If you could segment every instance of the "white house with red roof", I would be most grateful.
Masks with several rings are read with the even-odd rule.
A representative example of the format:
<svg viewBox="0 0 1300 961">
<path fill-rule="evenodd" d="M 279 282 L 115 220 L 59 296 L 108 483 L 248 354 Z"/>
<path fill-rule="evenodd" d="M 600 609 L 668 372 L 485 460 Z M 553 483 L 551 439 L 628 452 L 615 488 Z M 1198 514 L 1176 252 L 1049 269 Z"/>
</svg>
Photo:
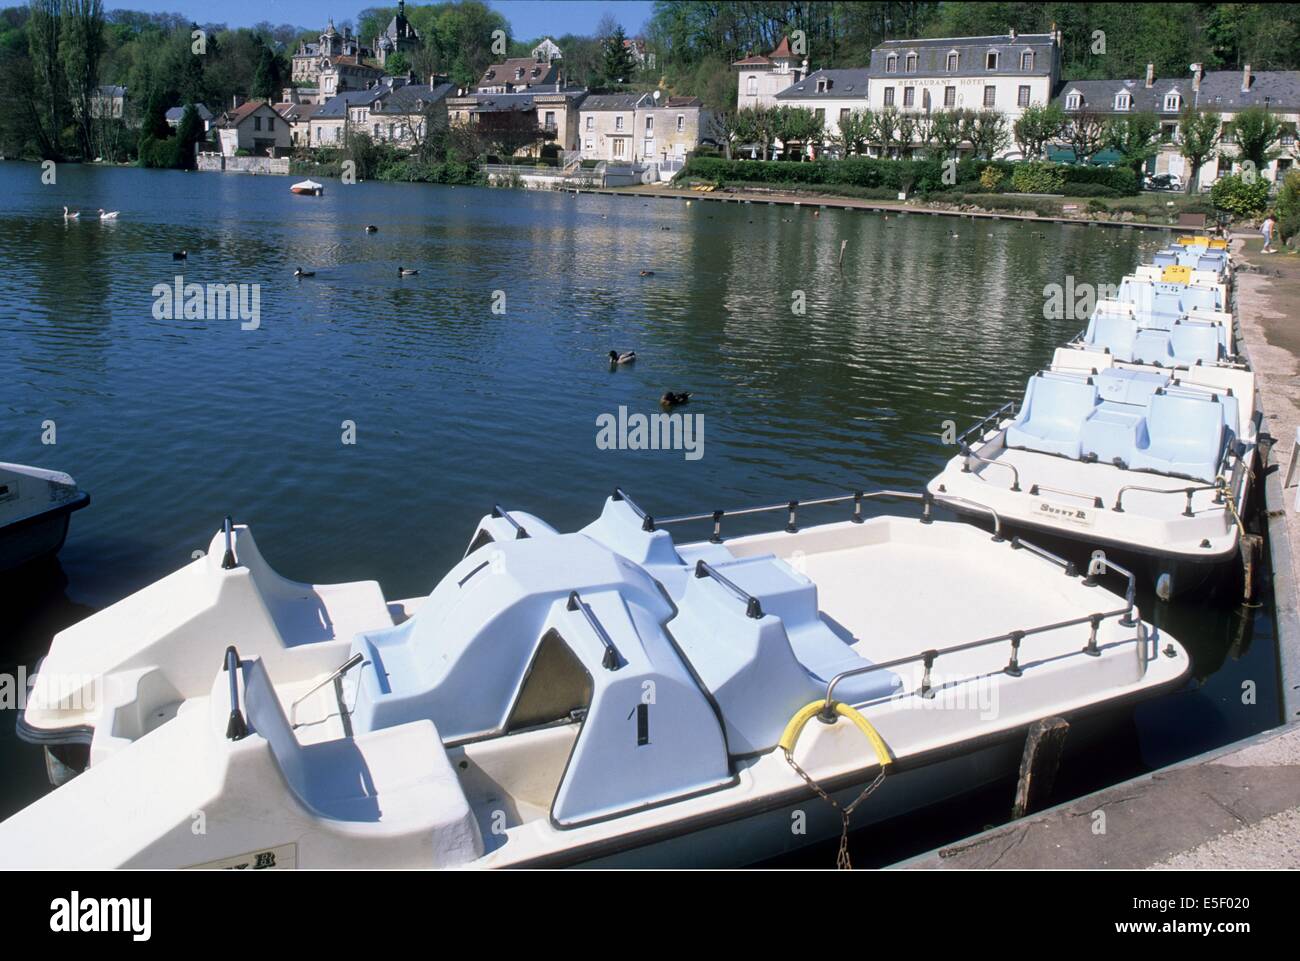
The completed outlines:
<svg viewBox="0 0 1300 961">
<path fill-rule="evenodd" d="M 223 156 L 235 157 L 240 149 L 255 155 L 272 155 L 276 149 L 289 147 L 291 143 L 291 124 L 265 101 L 254 100 L 242 104 L 227 112 L 216 125 L 217 136 Z"/>
<path fill-rule="evenodd" d="M 796 63 L 787 37 L 783 37 L 777 47 L 766 56 L 752 54 L 731 64 L 738 72 L 738 110 L 759 106 L 773 107 L 777 104 L 776 95 L 802 79 L 807 73 L 807 61 Z"/>
</svg>

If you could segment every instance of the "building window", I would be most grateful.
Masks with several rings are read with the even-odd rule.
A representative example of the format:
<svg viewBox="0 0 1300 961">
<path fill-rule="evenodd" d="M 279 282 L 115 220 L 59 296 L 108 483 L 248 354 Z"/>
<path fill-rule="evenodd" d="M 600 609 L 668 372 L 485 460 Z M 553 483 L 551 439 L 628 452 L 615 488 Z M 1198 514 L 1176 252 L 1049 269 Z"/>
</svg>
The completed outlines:
<svg viewBox="0 0 1300 961">
<path fill-rule="evenodd" d="M 544 124 L 547 129 L 556 129 L 556 117 L 554 111 L 546 111 L 544 117 Z"/>
<path fill-rule="evenodd" d="M 1170 92 L 1165 95 L 1164 102 L 1164 110 L 1168 112 L 1177 112 L 1180 108 L 1180 95 L 1175 92 Z"/>
<path fill-rule="evenodd" d="M 1028 107 L 1030 104 L 1030 86 L 1026 85 L 1020 85 L 1018 89 L 1018 97 L 1017 102 L 1019 107 Z"/>
<path fill-rule="evenodd" d="M 957 88 L 954 86 L 946 86 L 944 90 L 944 98 L 943 103 L 946 108 L 950 108 L 956 106 L 956 98 Z"/>
<path fill-rule="evenodd" d="M 845 107 L 840 109 L 839 116 L 839 121 L 841 122 L 848 118 L 850 112 L 849 108 Z"/>
<path fill-rule="evenodd" d="M 377 140 L 380 137 L 381 125 L 377 122 L 373 124 L 373 135 Z"/>
<path fill-rule="evenodd" d="M 1177 123 L 1173 122 L 1165 122 L 1161 124 L 1161 136 L 1162 142 L 1169 143 L 1175 142 L 1177 127 Z"/>
<path fill-rule="evenodd" d="M 908 86 L 903 89 L 903 107 L 910 107 L 914 106 L 914 101 L 915 87 Z"/>
<path fill-rule="evenodd" d="M 747 78 L 747 95 L 756 96 L 758 92 L 757 87 L 757 76 L 751 76 Z"/>
<path fill-rule="evenodd" d="M 999 54 L 995 51 L 989 51 L 986 55 L 986 69 L 992 71 L 998 69 L 998 60 Z"/>
<path fill-rule="evenodd" d="M 678 133 L 683 133 L 685 130 L 685 116 L 682 114 L 678 114 L 676 120 L 676 128 Z"/>
<path fill-rule="evenodd" d="M 1122 92 L 1115 97 L 1114 105 L 1115 111 L 1126 111 L 1130 109 L 1132 101 L 1131 94 Z"/>
<path fill-rule="evenodd" d="M 983 103 L 984 108 L 994 108 L 996 101 L 996 87 L 992 85 L 988 85 L 984 86 Z"/>
<path fill-rule="evenodd" d="M 954 51 L 948 53 L 947 56 L 946 67 L 949 72 L 954 72 L 958 69 L 959 61 L 959 54 Z"/>
<path fill-rule="evenodd" d="M 826 92 L 828 88 L 828 82 L 824 77 L 817 80 L 817 92 L 822 93 Z"/>
<path fill-rule="evenodd" d="M 1288 122 L 1283 124 L 1280 134 L 1280 144 L 1288 146 L 1294 145 L 1296 141 L 1296 124 L 1292 122 Z"/>
<path fill-rule="evenodd" d="M 1021 53 L 1021 71 L 1031 71 L 1034 67 L 1034 52 L 1026 50 Z"/>
<path fill-rule="evenodd" d="M 274 131 L 275 127 L 275 118 L 267 118 L 268 122 L 268 131 Z"/>
<path fill-rule="evenodd" d="M 615 119 L 615 127 L 616 131 L 620 131 L 624 129 L 624 117 L 621 115 L 617 115 Z"/>
<path fill-rule="evenodd" d="M 592 149 L 592 140 L 587 138 L 584 142 L 584 150 L 589 151 Z"/>
<path fill-rule="evenodd" d="M 254 131 L 261 131 L 261 117 L 254 117 Z"/>
<path fill-rule="evenodd" d="M 1073 92 L 1067 96 L 1066 103 L 1066 110 L 1077 110 L 1081 108 L 1082 102 L 1081 93 Z"/>
<path fill-rule="evenodd" d="M 645 129 L 647 134 L 653 134 L 654 126 L 654 118 L 652 114 L 645 117 Z"/>
<path fill-rule="evenodd" d="M 898 59 L 896 54 L 889 54 L 886 59 L 886 73 L 897 73 L 897 63 Z"/>
<path fill-rule="evenodd" d="M 594 128 L 594 117 L 589 115 L 585 118 L 586 122 L 585 127 L 587 131 L 592 131 Z"/>
<path fill-rule="evenodd" d="M 1226 122 L 1222 124 L 1221 131 L 1221 142 L 1226 143 L 1231 143 L 1235 142 L 1235 135 L 1232 124 Z"/>
<path fill-rule="evenodd" d="M 905 63 L 905 68 L 907 73 L 915 73 L 917 69 L 918 59 L 918 55 L 914 53 L 910 53 L 906 56 Z"/>
<path fill-rule="evenodd" d="M 616 158 L 622 158 L 624 153 L 624 141 L 621 139 L 615 139 L 612 146 L 613 152 L 613 156 Z"/>
<path fill-rule="evenodd" d="M 818 121 L 820 126 L 824 127 L 825 117 L 825 108 L 816 108 L 814 112 L 815 116 Z"/>
<path fill-rule="evenodd" d="M 883 101 L 883 105 L 887 107 L 894 105 L 895 99 L 895 88 L 891 86 L 884 88 Z"/>
</svg>

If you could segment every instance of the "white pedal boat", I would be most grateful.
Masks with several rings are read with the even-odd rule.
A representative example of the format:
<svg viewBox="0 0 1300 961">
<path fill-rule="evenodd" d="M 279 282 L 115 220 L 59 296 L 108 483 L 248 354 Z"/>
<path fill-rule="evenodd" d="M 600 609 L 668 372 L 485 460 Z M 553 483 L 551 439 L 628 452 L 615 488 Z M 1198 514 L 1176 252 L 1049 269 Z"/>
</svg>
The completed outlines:
<svg viewBox="0 0 1300 961">
<path fill-rule="evenodd" d="M 888 777 L 853 816 L 857 828 L 954 796 L 1015 771 L 1026 727 L 1043 717 L 1083 715 L 1133 702 L 1180 683 L 1190 667 L 1183 646 L 1141 621 L 1132 599 L 1119 597 L 1050 556 L 959 522 L 931 520 L 931 498 L 883 491 L 731 513 L 790 512 L 783 530 L 677 546 L 663 526 L 711 519 L 720 532 L 723 512 L 656 522 L 616 490 L 595 522 L 563 535 L 533 515 L 497 509 L 482 519 L 466 553 L 425 600 L 387 604 L 373 582 L 319 587 L 285 581 L 268 568 L 245 526 L 217 535 L 207 556 L 59 634 L 41 667 L 19 731 L 30 741 L 89 740 L 89 768 L 0 825 L 0 866 L 11 868 L 228 867 L 488 867 L 578 865 L 715 866 L 757 861 L 839 833 L 840 819 L 793 770 L 778 742 L 793 739 L 793 757 L 819 783 L 846 801 L 888 767 Z M 863 503 L 881 495 L 924 500 L 923 518 L 861 515 Z M 798 511 L 851 507 L 852 518 L 798 529 Z M 786 731 L 796 714 L 805 722 L 830 704 L 830 720 Z"/>
<path fill-rule="evenodd" d="M 72 513 L 87 506 L 91 500 L 87 493 L 78 489 L 72 477 L 65 473 L 10 463 L 0 463 L 0 572 L 15 569 L 56 555 L 65 541 Z"/>
<path fill-rule="evenodd" d="M 1080 343 L 1056 349 L 1051 367 L 1031 378 L 1021 405 L 1008 404 L 958 437 L 959 452 L 927 486 L 932 493 L 975 500 L 997 511 L 1008 528 L 1038 537 L 1045 533 L 1112 553 L 1125 565 L 1141 559 L 1162 600 L 1191 589 L 1233 568 L 1240 550 L 1248 499 L 1253 488 L 1262 415 L 1253 372 L 1238 365 L 1196 363 L 1183 368 L 1120 361 L 1127 354 Z"/>
<path fill-rule="evenodd" d="M 292 193 L 299 195 L 322 196 L 324 191 L 324 185 L 309 179 L 295 184 L 290 187 Z"/>
</svg>

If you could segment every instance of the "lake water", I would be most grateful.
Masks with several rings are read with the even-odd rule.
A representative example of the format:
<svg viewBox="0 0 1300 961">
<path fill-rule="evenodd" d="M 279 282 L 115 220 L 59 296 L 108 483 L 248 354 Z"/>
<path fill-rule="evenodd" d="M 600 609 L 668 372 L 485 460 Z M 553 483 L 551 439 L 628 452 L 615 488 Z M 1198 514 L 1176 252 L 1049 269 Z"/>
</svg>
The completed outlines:
<svg viewBox="0 0 1300 961">
<path fill-rule="evenodd" d="M 1168 238 L 1164 233 L 784 207 L 375 183 L 328 186 L 323 198 L 293 197 L 284 178 L 61 166 L 48 186 L 35 165 L 0 162 L 0 459 L 69 471 L 94 498 L 90 508 L 75 515 L 58 574 L 9 590 L 0 613 L 0 672 L 35 664 L 55 631 L 176 569 L 207 545 L 225 513 L 250 524 L 266 557 L 286 577 L 317 582 L 377 578 L 390 599 L 425 594 L 464 550 L 479 517 L 497 503 L 535 512 L 563 531 L 589 522 L 616 484 L 654 514 L 685 513 L 883 487 L 919 489 L 953 452 L 940 440 L 945 420 L 963 426 L 1023 392 L 1024 381 L 1082 324 L 1042 318 L 1046 283 L 1114 282 Z M 1062 774 L 1058 796 L 1164 764 L 1280 723 L 1270 608 L 1160 607 L 1148 599 L 1142 609 L 1194 651 L 1197 679 L 1184 690 L 1135 709 L 1109 755 Z M 665 389 L 694 392 L 686 412 L 704 416 L 703 453 L 598 449 L 596 417 L 619 411 L 653 413 Z M 259 285 L 260 326 L 247 331 L 238 320 L 155 319 L 154 286 L 183 282 Z M 0 817 L 20 808 L 46 789 L 40 750 L 15 741 L 11 710 L 0 718 Z M 969 823 L 945 817 L 917 825 L 892 856 L 957 836 Z M 63 222 L 62 208 L 121 210 L 118 223 Z M 1009 796 L 962 814 L 987 823 L 1009 804 Z M 610 371 L 609 349 L 636 349 L 637 364 Z M 42 422 L 55 421 L 58 444 L 42 445 Z M 1256 704 L 1242 704 L 1245 681 L 1257 686 Z M 345 420 L 354 423 L 356 444 L 342 444 Z M 299 264 L 317 276 L 294 280 Z"/>
</svg>

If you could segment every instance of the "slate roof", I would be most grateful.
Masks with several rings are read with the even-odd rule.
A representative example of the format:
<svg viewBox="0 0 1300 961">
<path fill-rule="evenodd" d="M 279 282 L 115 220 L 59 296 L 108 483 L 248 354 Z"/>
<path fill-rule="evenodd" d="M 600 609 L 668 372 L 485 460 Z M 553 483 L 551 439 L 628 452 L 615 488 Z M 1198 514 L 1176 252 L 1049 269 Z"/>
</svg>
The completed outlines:
<svg viewBox="0 0 1300 961">
<path fill-rule="evenodd" d="M 539 62 L 529 57 L 508 59 L 498 64 L 489 65 L 478 82 L 478 87 L 506 85 L 530 86 L 555 83 L 560 69 L 559 63 Z M 522 77 L 517 77 L 519 70 L 523 71 Z"/>
<path fill-rule="evenodd" d="M 648 95 L 642 94 L 603 94 L 588 96 L 582 103 L 581 108 L 582 112 L 600 112 L 631 111 L 635 110 L 639 102 Z"/>
<path fill-rule="evenodd" d="M 319 106 L 313 115 L 313 119 L 346 119 L 348 107 L 367 104 L 374 100 L 382 88 L 373 87 L 362 91 L 347 91 L 331 98 Z"/>
<path fill-rule="evenodd" d="M 818 100 L 867 99 L 869 70 L 860 68 L 818 70 L 775 95 L 777 100 Z M 828 81 L 827 90 L 818 91 L 819 81 Z"/>
<path fill-rule="evenodd" d="M 179 123 L 183 118 L 185 111 L 185 106 L 177 106 L 166 111 L 165 116 L 166 121 Z M 213 120 L 214 117 L 210 110 L 202 103 L 197 103 L 195 107 L 200 120 L 207 122 Z"/>
<path fill-rule="evenodd" d="M 1018 34 L 1013 40 L 1009 34 L 987 37 L 947 38 L 885 41 L 872 50 L 869 72 L 871 78 L 902 79 L 908 77 L 1048 76 L 1052 71 L 1054 39 L 1052 34 Z M 1020 55 L 1026 49 L 1034 52 L 1033 69 L 1026 71 L 1020 69 Z M 918 54 L 917 70 L 906 72 L 906 56 L 910 51 Z M 986 69 L 986 53 L 995 51 L 999 54 L 997 69 Z M 947 70 L 947 54 L 954 51 L 959 55 L 957 71 Z M 887 58 L 892 54 L 898 56 L 898 68 L 893 74 L 886 71 Z"/>
<path fill-rule="evenodd" d="M 788 37 L 783 36 L 777 47 L 767 56 L 750 54 L 738 61 L 734 62 L 731 66 L 759 66 L 772 65 L 775 59 L 792 59 L 792 54 L 789 45 Z"/>
<path fill-rule="evenodd" d="M 1084 80 L 1063 82 L 1055 100 L 1064 108 L 1071 93 L 1077 92 L 1083 95 L 1082 108 L 1101 113 L 1114 113 L 1114 99 L 1119 92 L 1126 91 L 1132 96 L 1132 109 L 1119 113 L 1150 112 L 1171 116 L 1178 112 L 1163 110 L 1165 95 L 1172 90 L 1181 94 L 1181 107 L 1195 105 L 1203 110 L 1235 112 L 1250 106 L 1263 106 L 1267 97 L 1269 108 L 1300 110 L 1300 71 L 1253 71 L 1249 92 L 1242 93 L 1243 71 L 1211 71 L 1203 74 L 1199 95 L 1193 89 L 1192 76 L 1173 79 L 1156 77 L 1153 87 L 1147 88 L 1144 80 Z"/>
<path fill-rule="evenodd" d="M 405 115 L 420 112 L 423 106 L 429 106 L 448 96 L 454 88 L 451 83 L 444 83 L 431 87 L 426 84 L 404 84 L 391 89 L 385 88 L 379 93 L 371 109 L 373 114 L 398 114 Z"/>
</svg>

